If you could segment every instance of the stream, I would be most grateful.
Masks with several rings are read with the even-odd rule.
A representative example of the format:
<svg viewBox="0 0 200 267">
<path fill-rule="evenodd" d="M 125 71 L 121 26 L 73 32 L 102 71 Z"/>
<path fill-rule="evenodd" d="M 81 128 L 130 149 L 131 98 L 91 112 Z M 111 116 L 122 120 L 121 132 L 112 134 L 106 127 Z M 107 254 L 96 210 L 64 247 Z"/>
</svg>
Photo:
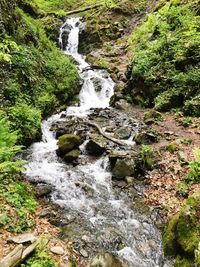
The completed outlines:
<svg viewBox="0 0 200 267">
<path fill-rule="evenodd" d="M 56 155 L 57 141 L 55 137 L 55 133 L 51 130 L 52 125 L 60 121 L 65 121 L 72 118 L 86 118 L 93 113 L 95 109 L 105 110 L 108 114 L 113 109 L 109 107 L 109 101 L 114 92 L 115 85 L 107 71 L 98 69 L 92 69 L 90 65 L 86 62 L 84 56 L 78 53 L 79 37 L 79 31 L 84 26 L 79 18 L 68 18 L 60 30 L 59 43 L 61 48 L 66 55 L 72 56 L 77 63 L 79 74 L 83 82 L 82 88 L 79 95 L 80 105 L 68 107 L 67 110 L 53 116 L 42 122 L 42 138 L 41 142 L 34 143 L 26 152 L 24 157 L 27 161 L 25 175 L 32 181 L 50 185 L 52 189 L 50 196 L 52 202 L 60 207 L 63 217 L 70 222 L 65 227 L 66 237 L 76 244 L 76 249 L 86 251 L 89 257 L 100 251 L 104 251 L 112 253 L 120 258 L 127 266 L 134 267 L 157 267 L 168 266 L 164 261 L 162 250 L 160 231 L 154 226 L 152 216 L 142 214 L 136 210 L 127 193 L 120 189 L 113 189 L 112 176 L 109 166 L 109 161 L 107 156 L 93 157 L 88 155 L 85 149 L 86 141 L 80 146 L 82 160 L 78 165 L 67 164 Z M 130 141 L 126 146 L 131 146 L 135 144 Z"/>
</svg>

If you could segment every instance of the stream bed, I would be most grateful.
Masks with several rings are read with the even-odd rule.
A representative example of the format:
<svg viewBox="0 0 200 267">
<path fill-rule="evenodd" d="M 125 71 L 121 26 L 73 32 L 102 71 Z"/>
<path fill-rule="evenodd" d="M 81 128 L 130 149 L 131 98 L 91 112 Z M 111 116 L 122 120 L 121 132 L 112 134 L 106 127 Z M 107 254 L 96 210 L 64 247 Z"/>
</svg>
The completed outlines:
<svg viewBox="0 0 200 267">
<path fill-rule="evenodd" d="M 110 164 L 107 155 L 96 157 L 89 156 L 85 149 L 88 139 L 80 146 L 81 154 L 78 165 L 67 164 L 56 155 L 57 143 L 52 126 L 56 123 L 73 119 L 84 119 L 93 115 L 98 110 L 107 114 L 109 120 L 112 116 L 113 108 L 109 108 L 109 101 L 114 92 L 115 85 L 107 71 L 98 69 L 92 69 L 90 65 L 85 61 L 84 56 L 78 53 L 79 37 L 79 30 L 84 26 L 79 18 L 68 18 L 60 30 L 60 35 L 59 40 L 60 46 L 65 54 L 73 57 L 77 64 L 80 76 L 83 82 L 82 88 L 79 95 L 80 105 L 68 107 L 67 110 L 53 116 L 42 122 L 42 138 L 41 142 L 34 143 L 26 152 L 23 158 L 27 160 L 25 175 L 31 180 L 39 184 L 48 184 L 52 189 L 50 196 L 52 203 L 57 204 L 61 211 L 62 215 L 68 222 L 63 228 L 63 237 L 74 242 L 76 250 L 84 251 L 85 257 L 89 257 L 101 251 L 112 253 L 120 258 L 127 266 L 134 267 L 156 267 L 169 266 L 164 261 L 161 242 L 161 232 L 154 226 L 155 214 L 146 214 L 138 212 L 131 197 L 131 190 L 127 191 L 123 191 L 121 187 L 113 186 Z M 131 149 L 134 144 L 130 139 L 125 145 L 127 149 Z M 130 118 L 128 116 L 123 118 L 125 127 L 128 126 Z M 135 123 L 135 129 L 132 125 L 132 132 L 137 131 L 137 123 Z"/>
</svg>

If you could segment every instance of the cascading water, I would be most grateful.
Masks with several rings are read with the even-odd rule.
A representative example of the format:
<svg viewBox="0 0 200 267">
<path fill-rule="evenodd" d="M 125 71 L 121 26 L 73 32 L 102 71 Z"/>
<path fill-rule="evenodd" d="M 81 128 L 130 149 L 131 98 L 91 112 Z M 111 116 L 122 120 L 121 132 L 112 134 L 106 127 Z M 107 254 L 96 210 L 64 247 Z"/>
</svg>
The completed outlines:
<svg viewBox="0 0 200 267">
<path fill-rule="evenodd" d="M 42 141 L 31 146 L 27 152 L 26 175 L 32 180 L 49 184 L 53 189 L 51 196 L 52 201 L 58 204 L 64 211 L 67 217 L 73 218 L 71 227 L 78 228 L 70 233 L 70 238 L 81 238 L 82 235 L 87 235 L 92 243 L 93 251 L 106 250 L 116 254 L 122 259 L 126 260 L 131 267 L 149 267 L 164 266 L 162 252 L 160 233 L 152 224 L 151 220 L 134 212 L 128 203 L 129 199 L 123 192 L 115 193 L 112 186 L 111 174 L 108 169 L 109 163 L 106 156 L 96 159 L 92 158 L 84 152 L 84 145 L 81 146 L 82 153 L 81 157 L 85 159 L 83 164 L 73 167 L 61 161 L 56 154 L 57 142 L 53 134 L 50 129 L 53 124 L 61 119 L 59 113 L 44 121 L 42 125 Z M 79 34 L 79 29 L 81 26 L 81 22 L 79 18 L 69 18 L 60 29 L 60 35 L 59 39 L 60 45 L 65 54 L 73 57 L 77 63 L 80 75 L 83 81 L 83 85 L 79 95 L 80 101 L 80 107 L 69 107 L 65 113 L 67 118 L 72 116 L 77 117 L 86 116 L 92 112 L 91 108 L 104 108 L 108 107 L 110 98 L 113 94 L 114 83 L 107 72 L 103 70 L 92 70 L 82 55 L 78 54 Z M 116 245 L 119 243 L 123 243 L 123 249 Z"/>
</svg>

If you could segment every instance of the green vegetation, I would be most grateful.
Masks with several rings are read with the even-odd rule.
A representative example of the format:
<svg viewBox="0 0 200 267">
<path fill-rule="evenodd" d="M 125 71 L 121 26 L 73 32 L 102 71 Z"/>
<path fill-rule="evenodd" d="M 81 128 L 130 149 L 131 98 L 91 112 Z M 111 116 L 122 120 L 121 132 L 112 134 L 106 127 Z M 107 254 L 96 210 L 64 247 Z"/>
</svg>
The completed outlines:
<svg viewBox="0 0 200 267">
<path fill-rule="evenodd" d="M 129 49 L 133 51 L 133 56 L 129 76 L 131 79 L 129 87 L 134 102 L 137 102 L 137 99 L 142 99 L 145 106 L 153 106 L 158 110 L 166 111 L 176 107 L 183 107 L 184 112 L 191 116 L 200 116 L 200 106 L 199 96 L 200 70 L 199 66 L 200 58 L 199 14 L 199 1 L 194 0 L 190 1 L 182 0 L 172 0 L 167 2 L 163 1 L 158 8 L 156 12 L 150 14 L 144 23 L 133 33 L 129 39 Z"/>
<path fill-rule="evenodd" d="M 189 172 L 188 173 L 184 179 L 185 181 L 186 182 L 190 184 L 193 183 L 199 183 L 200 181 L 200 150 L 199 148 L 195 148 L 197 149 L 194 149 L 195 160 L 191 162 L 189 166 L 190 166 Z"/>
<path fill-rule="evenodd" d="M 45 237 L 42 237 L 40 240 L 40 241 L 39 245 L 37 249 L 33 254 L 31 257 L 26 260 L 25 264 L 22 264 L 19 266 L 24 267 L 57 267 L 59 266 L 57 262 L 56 264 L 55 262 L 51 257 L 45 250 L 45 246 L 48 241 Z"/>
<path fill-rule="evenodd" d="M 30 231 L 35 225 L 35 214 L 38 204 L 34 197 L 34 192 L 28 183 L 24 181 L 21 175 L 25 162 L 17 158 L 17 154 L 22 151 L 24 145 L 28 145 L 40 137 L 40 128 L 42 118 L 53 113 L 57 109 L 61 106 L 66 105 L 79 91 L 79 77 L 75 64 L 59 50 L 53 40 L 52 34 L 54 31 L 57 39 L 58 33 L 56 27 L 64 23 L 53 15 L 46 15 L 46 10 L 38 6 L 39 2 L 49 6 L 50 13 L 50 4 L 54 5 L 56 1 L 43 1 L 13 0 L 9 1 L 3 0 L 0 3 L 0 15 L 1 19 L 0 28 L 0 135 L 0 231 L 10 231 L 16 233 L 20 233 L 26 231 Z M 29 259 L 24 266 L 40 266 L 51 267 L 56 266 L 47 253 L 40 249 Z M 44 22 L 47 18 L 50 22 L 49 29 Z M 61 5 L 61 0 L 56 3 Z M 54 26 L 54 20 L 58 23 Z"/>
<path fill-rule="evenodd" d="M 34 255 L 26 261 L 26 264 L 22 264 L 21 267 L 55 267 L 59 265 L 57 264 L 56 264 L 48 253 L 43 250 L 39 250 L 39 248 Z"/>
<path fill-rule="evenodd" d="M 177 257 L 176 261 L 174 266 L 195 266 L 199 259 L 198 256 L 198 250 L 200 234 L 199 215 L 200 199 L 200 195 L 197 193 L 189 197 L 180 212 L 175 215 L 170 219 L 166 228 L 163 235 L 163 239 L 164 251 L 166 255 L 172 255 Z"/>
<path fill-rule="evenodd" d="M 18 136 L 16 132 L 11 131 L 8 121 L 4 118 L 1 118 L 0 121 L 0 200 L 1 204 L 0 211 L 0 228 L 3 227 L 11 231 L 18 232 L 24 231 L 33 225 L 32 214 L 36 210 L 37 204 L 29 188 L 25 184 L 20 181 L 20 173 L 22 170 L 22 166 L 24 163 L 24 161 L 14 160 L 14 156 L 21 151 L 21 147 L 15 145 Z M 0 115 L 3 116 L 2 112 Z"/>
<path fill-rule="evenodd" d="M 26 13 L 29 2 L 24 7 L 25 1 L 21 1 L 24 3 L 19 5 L 23 10 L 18 7 L 12 6 L 13 10 L 13 17 L 17 17 L 18 21 L 17 25 L 13 26 L 14 31 L 11 37 L 6 32 L 1 37 L 0 50 L 1 72 L 0 77 L 2 81 L 0 85 L 1 95 L 1 99 L 0 103 L 3 109 L 7 114 L 11 122 L 13 129 L 18 130 L 18 142 L 26 145 L 38 138 L 42 116 L 46 116 L 52 113 L 58 107 L 64 104 L 79 92 L 79 78 L 76 68 L 69 58 L 64 55 L 48 37 L 41 21 L 28 13 Z M 5 29 L 10 21 L 4 21 L 3 25 Z M 37 5 L 33 8 L 36 12 Z M 5 3 L 3 7 L 4 8 L 8 5 Z M 2 8 L 1 12 L 5 11 Z"/>
<path fill-rule="evenodd" d="M 139 174 L 144 175 L 147 170 L 152 170 L 154 165 L 154 151 L 152 147 L 148 145 L 141 145 L 141 149 L 135 160 L 135 173 L 141 175 Z"/>
</svg>

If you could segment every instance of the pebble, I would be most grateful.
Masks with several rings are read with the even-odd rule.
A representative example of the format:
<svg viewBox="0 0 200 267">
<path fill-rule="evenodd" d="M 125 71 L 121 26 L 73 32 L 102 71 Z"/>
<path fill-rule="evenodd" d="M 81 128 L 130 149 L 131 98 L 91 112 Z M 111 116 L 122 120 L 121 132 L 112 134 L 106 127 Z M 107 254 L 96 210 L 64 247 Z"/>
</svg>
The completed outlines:
<svg viewBox="0 0 200 267">
<path fill-rule="evenodd" d="M 83 257 L 88 258 L 89 255 L 88 254 L 86 250 L 82 249 L 81 248 L 80 253 Z"/>
<path fill-rule="evenodd" d="M 53 253 L 59 255 L 63 255 L 65 252 L 63 248 L 59 246 L 54 246 L 56 247 L 53 247 L 49 250 Z"/>
</svg>

